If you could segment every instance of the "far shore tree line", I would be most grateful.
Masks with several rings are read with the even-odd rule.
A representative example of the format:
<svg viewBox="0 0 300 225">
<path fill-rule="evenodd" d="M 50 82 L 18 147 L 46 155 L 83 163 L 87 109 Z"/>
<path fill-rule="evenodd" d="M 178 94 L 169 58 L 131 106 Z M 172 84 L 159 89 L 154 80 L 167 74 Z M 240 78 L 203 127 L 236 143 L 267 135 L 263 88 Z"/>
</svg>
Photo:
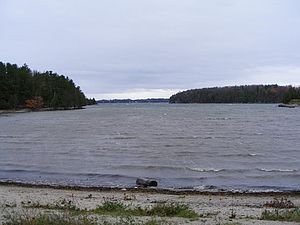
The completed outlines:
<svg viewBox="0 0 300 225">
<path fill-rule="evenodd" d="M 0 109 L 20 109 L 24 108 L 35 109 L 45 108 L 58 109 L 63 109 L 80 108 L 85 105 L 92 104 L 96 104 L 95 99 L 87 99 L 84 94 L 80 89 L 80 87 L 75 85 L 73 81 L 67 77 L 48 71 L 44 72 L 32 71 L 25 63 L 23 66 L 19 67 L 15 64 L 6 63 L 0 62 Z"/>
<path fill-rule="evenodd" d="M 265 85 L 245 85 L 243 86 L 238 86 L 218 87 L 198 89 L 194 89 L 180 92 L 170 97 L 170 103 L 283 103 L 287 104 L 296 99 L 300 99 L 300 88 L 291 86 Z"/>
<path fill-rule="evenodd" d="M 73 81 L 67 77 L 49 71 L 43 72 L 33 71 L 25 64 L 19 68 L 16 64 L 4 63 L 0 62 L 0 109 L 17 109 L 28 108 L 33 110 L 42 108 L 59 109 L 69 109 L 80 108 L 85 105 L 97 104 L 96 99 L 87 99 L 80 87 L 75 85 Z M 243 86 L 237 86 L 219 87 L 196 89 L 180 92 L 170 97 L 169 102 L 172 103 L 289 103 L 293 102 L 299 104 L 300 100 L 300 88 L 291 86 L 265 85 L 245 85 Z"/>
</svg>

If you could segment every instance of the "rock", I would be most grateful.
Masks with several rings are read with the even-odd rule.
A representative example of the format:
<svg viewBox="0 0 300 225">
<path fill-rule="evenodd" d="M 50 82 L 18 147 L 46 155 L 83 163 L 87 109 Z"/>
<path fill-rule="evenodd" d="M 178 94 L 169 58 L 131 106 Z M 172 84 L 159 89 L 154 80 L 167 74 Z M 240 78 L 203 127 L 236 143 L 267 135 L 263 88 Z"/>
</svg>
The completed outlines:
<svg viewBox="0 0 300 225">
<path fill-rule="evenodd" d="M 156 187 L 158 186 L 158 182 L 154 180 L 152 180 L 139 178 L 136 180 L 136 184 L 139 186 L 146 187 Z"/>
</svg>

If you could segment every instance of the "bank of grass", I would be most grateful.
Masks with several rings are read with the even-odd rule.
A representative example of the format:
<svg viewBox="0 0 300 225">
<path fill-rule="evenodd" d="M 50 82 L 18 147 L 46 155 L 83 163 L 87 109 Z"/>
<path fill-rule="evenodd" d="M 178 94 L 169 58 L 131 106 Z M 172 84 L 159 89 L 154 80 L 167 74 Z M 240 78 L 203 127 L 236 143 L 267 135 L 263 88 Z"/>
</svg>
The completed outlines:
<svg viewBox="0 0 300 225">
<path fill-rule="evenodd" d="M 96 209 L 89 211 L 95 214 L 122 216 L 127 216 L 125 215 L 134 216 L 146 216 L 169 217 L 180 217 L 184 218 L 195 219 L 199 218 L 199 216 L 194 210 L 190 209 L 187 205 L 183 204 L 173 203 L 165 203 L 157 204 L 150 208 L 135 207 L 131 207 L 127 206 L 120 202 L 104 202 L 104 204 L 97 207 Z"/>
<path fill-rule="evenodd" d="M 263 220 L 279 221 L 296 222 L 300 222 L 300 208 L 296 208 L 296 209 L 284 209 L 267 210 L 263 211 L 261 218 Z"/>
<path fill-rule="evenodd" d="M 3 225 L 95 225 L 98 224 L 85 216 L 75 218 L 68 214 L 40 213 L 42 214 L 35 215 L 28 213 L 23 213 L 15 213 L 7 214 L 5 217 L 6 221 Z"/>
<path fill-rule="evenodd" d="M 42 209 L 66 211 L 74 215 L 86 215 L 91 214 L 98 215 L 123 216 L 132 216 L 141 217 L 145 216 L 152 217 L 178 217 L 187 218 L 193 220 L 197 220 L 200 216 L 195 211 L 191 209 L 188 205 L 176 203 L 159 203 L 151 207 L 144 208 L 137 206 L 128 206 L 121 202 L 107 201 L 100 205 L 94 209 L 89 210 L 85 209 L 81 209 L 76 206 L 76 204 L 70 201 L 63 199 L 63 200 L 56 202 L 52 204 L 43 204 L 36 202 L 24 203 L 23 206 L 25 208 Z"/>
<path fill-rule="evenodd" d="M 122 217 L 118 219 L 114 222 L 110 222 L 102 219 L 101 221 L 87 217 L 88 216 L 81 216 L 75 217 L 69 214 L 42 213 L 35 216 L 28 214 L 22 214 L 14 213 L 6 216 L 6 222 L 2 225 L 161 225 L 166 224 L 164 225 L 170 224 L 163 220 L 151 219 L 147 221 L 140 221 L 136 220 L 131 217 Z"/>
</svg>

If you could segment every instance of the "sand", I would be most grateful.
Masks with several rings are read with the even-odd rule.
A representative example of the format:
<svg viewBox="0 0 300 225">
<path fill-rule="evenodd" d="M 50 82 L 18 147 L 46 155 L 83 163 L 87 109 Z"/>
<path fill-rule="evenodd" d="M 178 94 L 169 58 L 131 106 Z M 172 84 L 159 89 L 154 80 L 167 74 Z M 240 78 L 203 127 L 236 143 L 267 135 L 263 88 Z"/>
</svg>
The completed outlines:
<svg viewBox="0 0 300 225">
<path fill-rule="evenodd" d="M 198 213 L 205 216 L 195 221 L 191 221 L 183 218 L 167 218 L 166 220 L 173 224 L 221 224 L 237 222 L 241 224 L 298 224 L 300 223 L 266 221 L 258 220 L 262 213 L 266 208 L 262 206 L 268 201 L 272 201 L 275 197 L 280 199 L 282 197 L 287 198 L 293 202 L 296 206 L 300 206 L 300 195 L 294 194 L 270 194 L 266 193 L 262 194 L 230 194 L 218 193 L 212 194 L 202 193 L 160 193 L 142 190 L 98 190 L 86 190 L 58 189 L 46 187 L 26 187 L 11 185 L 0 185 L 0 224 L 4 223 L 4 214 L 14 211 L 15 212 L 24 210 L 23 205 L 28 202 L 33 203 L 38 202 L 41 204 L 52 204 L 63 199 L 72 200 L 80 209 L 92 209 L 106 201 L 119 201 L 125 204 L 135 206 L 149 207 L 157 203 L 180 203 L 187 204 Z M 235 219 L 228 218 L 233 214 L 237 215 Z"/>
</svg>

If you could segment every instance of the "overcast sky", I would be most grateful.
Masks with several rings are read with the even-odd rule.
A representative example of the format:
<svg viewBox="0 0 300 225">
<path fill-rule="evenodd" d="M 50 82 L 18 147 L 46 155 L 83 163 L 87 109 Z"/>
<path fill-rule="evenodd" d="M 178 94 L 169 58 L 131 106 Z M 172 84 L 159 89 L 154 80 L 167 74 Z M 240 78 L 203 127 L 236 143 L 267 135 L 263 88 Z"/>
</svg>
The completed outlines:
<svg viewBox="0 0 300 225">
<path fill-rule="evenodd" d="M 87 95 L 98 99 L 125 98 L 167 97 L 181 90 L 204 87 L 246 84 L 284 84 L 300 85 L 300 0 L 295 0 L 0 0 L 0 61 L 20 64 L 28 64 L 30 68 L 41 71 L 50 70 L 70 77 Z"/>
</svg>

